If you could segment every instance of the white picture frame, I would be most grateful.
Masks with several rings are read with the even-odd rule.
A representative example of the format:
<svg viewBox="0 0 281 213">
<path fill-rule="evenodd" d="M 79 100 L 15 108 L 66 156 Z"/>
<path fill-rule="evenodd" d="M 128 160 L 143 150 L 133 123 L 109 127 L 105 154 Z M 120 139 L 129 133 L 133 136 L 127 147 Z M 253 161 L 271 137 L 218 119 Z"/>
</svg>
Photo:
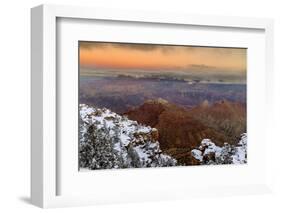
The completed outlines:
<svg viewBox="0 0 281 213">
<path fill-rule="evenodd" d="M 272 111 L 273 103 L 271 91 L 273 90 L 273 21 L 269 19 L 246 18 L 236 17 L 223 17 L 196 15 L 155 13 L 143 11 L 127 11 L 66 6 L 42 5 L 31 9 L 31 55 L 32 59 L 31 68 L 31 80 L 32 84 L 31 93 L 32 100 L 31 108 L 31 200 L 33 204 L 43 208 L 69 206 L 100 204 L 98 203 L 135 202 L 146 200 L 154 200 L 173 199 L 206 196 L 262 193 L 271 191 L 271 180 L 272 176 L 270 158 L 270 132 L 273 128 L 271 120 L 273 116 Z M 152 23 L 156 25 L 166 25 L 173 30 L 173 26 L 195 26 L 225 29 L 229 31 L 237 29 L 263 31 L 264 51 L 263 66 L 261 73 L 265 78 L 258 80 L 264 82 L 264 87 L 259 88 L 264 95 L 262 112 L 268 112 L 261 121 L 265 123 L 264 146 L 267 150 L 264 156 L 264 165 L 259 172 L 264 174 L 263 178 L 259 179 L 252 184 L 240 182 L 235 184 L 222 184 L 215 186 L 204 184 L 200 187 L 184 186 L 180 188 L 176 185 L 168 184 L 167 190 L 162 190 L 158 188 L 152 188 L 152 193 L 148 196 L 128 189 L 121 192 L 122 196 L 116 192 L 111 196 L 98 190 L 95 195 L 83 194 L 58 194 L 59 175 L 61 168 L 58 164 L 59 155 L 57 141 L 58 137 L 57 126 L 58 89 L 60 82 L 57 77 L 58 62 L 57 57 L 57 50 L 58 22 L 60 18 L 67 19 L 113 21 L 117 21 L 121 26 L 123 22 L 140 23 Z M 168 170 L 144 171 L 148 177 L 169 174 L 176 172 L 186 175 L 187 168 L 173 168 Z M 137 176 L 145 170 L 138 171 L 134 170 L 124 174 L 114 173 L 118 175 L 125 175 L 130 172 Z M 223 167 L 219 169 L 213 168 L 204 168 L 212 171 L 227 170 Z"/>
</svg>

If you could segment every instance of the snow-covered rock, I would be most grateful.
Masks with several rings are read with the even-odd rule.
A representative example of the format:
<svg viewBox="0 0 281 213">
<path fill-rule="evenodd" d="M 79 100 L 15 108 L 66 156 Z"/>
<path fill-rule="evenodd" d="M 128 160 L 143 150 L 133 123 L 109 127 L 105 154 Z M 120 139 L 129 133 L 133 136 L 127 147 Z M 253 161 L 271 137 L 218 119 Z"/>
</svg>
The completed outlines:
<svg viewBox="0 0 281 213">
<path fill-rule="evenodd" d="M 247 134 L 245 133 L 241 135 L 241 138 L 238 144 L 235 148 L 235 154 L 233 156 L 233 163 L 236 164 L 240 164 L 247 163 Z"/>
<path fill-rule="evenodd" d="M 151 167 L 176 166 L 176 160 L 168 155 L 162 153 L 158 140 L 158 133 L 157 129 L 139 124 L 135 121 L 129 120 L 127 117 L 119 115 L 105 108 L 101 109 L 83 104 L 80 104 L 79 108 L 80 112 L 80 135 L 79 154 L 80 167 L 84 168 L 95 169 L 124 168 L 147 167 Z"/>
<path fill-rule="evenodd" d="M 197 149 L 193 149 L 191 152 L 192 156 L 201 164 L 242 164 L 247 163 L 247 135 L 245 132 L 243 135 L 242 133 L 240 140 L 236 146 L 231 145 L 227 143 L 225 143 L 222 147 L 215 145 L 216 144 L 209 139 L 206 139 L 202 140 L 201 144 Z"/>
</svg>

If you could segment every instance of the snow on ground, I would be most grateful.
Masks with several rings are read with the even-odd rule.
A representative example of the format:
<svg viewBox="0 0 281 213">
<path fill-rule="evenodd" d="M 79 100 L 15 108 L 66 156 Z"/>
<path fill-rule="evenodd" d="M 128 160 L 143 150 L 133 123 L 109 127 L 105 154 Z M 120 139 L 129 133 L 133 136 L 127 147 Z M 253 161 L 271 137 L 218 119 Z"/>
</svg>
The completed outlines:
<svg viewBox="0 0 281 213">
<path fill-rule="evenodd" d="M 201 143 L 200 149 L 201 149 L 205 148 L 204 151 L 203 155 L 207 155 L 211 153 L 215 153 L 217 157 L 218 156 L 221 154 L 222 148 L 218 146 L 214 145 L 216 144 L 214 143 L 209 139 L 203 139 Z"/>
<path fill-rule="evenodd" d="M 225 143 L 222 147 L 218 146 L 213 142 L 209 139 L 203 139 L 200 146 L 196 149 L 193 149 L 191 152 L 192 156 L 202 164 L 240 164 L 247 163 L 247 134 L 243 133 L 241 136 L 240 140 L 236 146 L 229 145 L 228 143 Z"/>
<path fill-rule="evenodd" d="M 201 151 L 196 149 L 193 149 L 191 152 L 193 157 L 199 161 L 201 162 L 203 160 L 203 156 Z"/>
<path fill-rule="evenodd" d="M 237 147 L 235 148 L 236 150 L 235 154 L 233 156 L 233 163 L 235 164 L 239 164 L 247 162 L 247 134 L 246 133 L 242 134 L 242 135 Z"/>
<path fill-rule="evenodd" d="M 80 144 L 89 142 L 85 139 L 85 135 L 87 132 L 89 127 L 92 125 L 101 130 L 106 128 L 108 132 L 110 138 L 115 138 L 117 133 L 119 142 L 114 143 L 113 149 L 120 155 L 122 159 L 130 164 L 132 162 L 127 158 L 130 154 L 128 150 L 130 149 L 138 155 L 134 159 L 138 161 L 138 165 L 142 167 L 149 166 L 162 166 L 158 163 L 163 161 L 163 166 L 166 166 L 166 164 L 170 164 L 172 166 L 176 164 L 176 160 L 171 157 L 167 155 L 162 154 L 161 149 L 160 151 L 159 143 L 156 139 L 152 137 L 152 132 L 157 130 L 153 128 L 139 124 L 135 121 L 129 120 L 126 116 L 121 116 L 105 108 L 100 109 L 100 108 L 91 107 L 84 104 L 80 104 L 80 115 L 81 119 L 80 126 Z"/>
<path fill-rule="evenodd" d="M 139 124 L 135 121 L 134 121 L 127 119 L 123 116 L 121 116 L 105 108 L 101 109 L 90 107 L 84 104 L 80 104 L 80 115 L 83 122 L 87 125 L 92 124 L 96 124 L 98 128 L 102 128 L 105 124 L 110 130 L 110 134 L 111 134 L 115 133 L 113 131 L 117 124 L 120 131 L 120 137 L 121 141 L 124 146 L 128 145 L 131 139 L 130 135 L 134 133 L 150 133 L 152 130 L 152 128 L 148 126 L 144 126 Z M 87 128 L 82 128 L 82 134 L 84 134 L 85 133 Z"/>
</svg>

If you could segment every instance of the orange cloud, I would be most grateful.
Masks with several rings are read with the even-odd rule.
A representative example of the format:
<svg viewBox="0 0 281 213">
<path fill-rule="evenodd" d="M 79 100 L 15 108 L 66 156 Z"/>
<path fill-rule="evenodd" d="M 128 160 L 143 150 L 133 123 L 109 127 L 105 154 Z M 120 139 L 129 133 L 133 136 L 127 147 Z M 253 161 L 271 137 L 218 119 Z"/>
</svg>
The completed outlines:
<svg viewBox="0 0 281 213">
<path fill-rule="evenodd" d="M 80 63 L 81 67 L 98 68 L 135 69 L 149 70 L 153 69 L 162 70 L 160 69 L 179 70 L 184 70 L 190 68 L 203 70 L 210 69 L 217 69 L 217 70 L 245 72 L 246 68 L 246 49 L 228 48 L 193 47 L 185 46 L 152 45 L 144 44 L 145 45 L 128 44 L 110 43 L 86 42 L 80 42 Z"/>
</svg>

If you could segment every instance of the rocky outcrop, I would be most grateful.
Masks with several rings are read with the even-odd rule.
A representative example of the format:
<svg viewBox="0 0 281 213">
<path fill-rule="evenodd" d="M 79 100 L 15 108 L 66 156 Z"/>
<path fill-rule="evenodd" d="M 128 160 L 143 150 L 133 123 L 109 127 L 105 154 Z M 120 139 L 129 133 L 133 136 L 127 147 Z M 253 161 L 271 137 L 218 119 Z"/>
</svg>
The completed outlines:
<svg viewBox="0 0 281 213">
<path fill-rule="evenodd" d="M 79 156 L 79 163 L 81 168 L 98 169 L 127 168 L 146 167 L 152 167 L 175 166 L 177 163 L 175 159 L 166 154 L 163 154 L 158 141 L 158 130 L 149 126 L 142 125 L 135 121 L 131 120 L 124 116 L 121 116 L 105 108 L 101 109 L 89 106 L 84 104 L 80 104 L 80 133 Z"/>
<path fill-rule="evenodd" d="M 247 163 L 247 134 L 245 133 L 243 134 L 242 134 L 240 139 L 236 146 L 225 143 L 222 147 L 218 146 L 213 142 L 211 140 L 207 139 L 202 140 L 201 145 L 197 148 L 192 150 L 191 153 L 195 161 L 199 163 L 200 164 L 206 165 L 213 164 L 242 164 Z"/>
</svg>

